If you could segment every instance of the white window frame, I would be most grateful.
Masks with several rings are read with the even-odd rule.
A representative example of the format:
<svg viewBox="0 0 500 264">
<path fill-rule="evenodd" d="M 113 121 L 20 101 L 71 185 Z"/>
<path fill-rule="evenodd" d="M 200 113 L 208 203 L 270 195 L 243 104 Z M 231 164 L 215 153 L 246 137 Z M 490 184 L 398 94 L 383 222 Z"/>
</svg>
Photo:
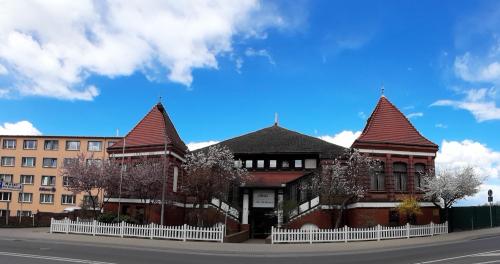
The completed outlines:
<svg viewBox="0 0 500 264">
<path fill-rule="evenodd" d="M 41 193 L 40 196 L 40 204 L 54 204 L 54 194 Z M 44 197 L 51 197 L 51 201 L 47 201 L 47 199 L 42 198 Z"/>
<path fill-rule="evenodd" d="M 78 151 L 80 150 L 81 142 L 78 140 L 67 140 L 66 143 L 65 149 L 68 151 Z M 72 143 L 77 143 L 76 148 L 70 148 L 71 144 Z"/>
<path fill-rule="evenodd" d="M 32 211 L 26 210 L 20 211 L 22 210 L 17 210 L 17 217 L 21 216 L 20 215 L 21 213 L 23 217 L 32 217 Z"/>
<path fill-rule="evenodd" d="M 245 168 L 253 168 L 253 160 L 246 160 L 245 163 Z"/>
<path fill-rule="evenodd" d="M 294 160 L 294 168 L 301 168 L 303 167 L 302 160 Z"/>
<path fill-rule="evenodd" d="M 36 150 L 37 148 L 37 140 L 33 140 L 27 139 L 29 140 L 24 140 L 23 143 L 23 149 L 26 150 Z M 34 146 L 32 147 L 27 147 L 27 142 L 34 142 Z"/>
<path fill-rule="evenodd" d="M 265 163 L 264 160 L 257 160 L 257 168 L 259 168 L 260 169 L 265 167 Z"/>
<path fill-rule="evenodd" d="M 36 157 L 22 157 L 22 162 L 21 166 L 24 167 L 35 167 L 36 165 Z M 32 160 L 32 162 L 33 163 L 29 164 L 25 161 L 29 161 L 27 160 Z"/>
<path fill-rule="evenodd" d="M 235 160 L 234 163 L 236 168 L 241 168 L 242 166 L 242 161 L 240 160 Z"/>
<path fill-rule="evenodd" d="M 32 193 L 22 192 L 24 193 L 19 193 L 18 200 L 19 203 L 32 203 L 33 199 L 33 193 Z M 25 199 L 27 197 L 29 197 L 29 199 Z M 23 199 L 21 199 L 22 197 Z"/>
<path fill-rule="evenodd" d="M 0 191 L 0 201 L 11 201 L 12 196 L 12 192 L 6 192 L 2 191 L 1 193 Z"/>
<path fill-rule="evenodd" d="M 270 160 L 269 163 L 269 168 L 275 169 L 276 167 L 277 169 L 277 160 Z"/>
<path fill-rule="evenodd" d="M 45 140 L 44 143 L 44 150 L 54 150 L 54 151 L 59 149 L 59 140 Z M 52 144 L 47 144 L 48 142 L 52 142 Z M 46 147 L 49 146 L 51 147 Z"/>
<path fill-rule="evenodd" d="M 8 183 L 12 183 L 13 178 L 13 174 L 0 174 L 0 181 Z M 8 180 L 5 179 L 8 178 Z"/>
<path fill-rule="evenodd" d="M 76 195 L 72 194 L 62 194 L 61 197 L 61 204 L 65 205 L 69 205 L 76 204 Z M 68 202 L 68 200 L 70 200 L 73 202 Z M 71 197 L 71 199 L 68 199 L 68 197 Z M 64 198 L 66 197 L 67 199 Z"/>
<path fill-rule="evenodd" d="M 17 141 L 16 139 L 3 139 L 2 144 L 2 148 L 5 149 L 16 149 Z M 13 143 L 14 144 L 9 144 L 9 143 Z"/>
<path fill-rule="evenodd" d="M 45 168 L 57 168 L 57 158 L 48 158 L 44 157 L 42 161 L 42 167 Z M 49 160 L 49 159 L 53 161 L 54 161 L 56 162 L 51 162 L 50 166 L 47 166 L 45 160 Z"/>
<path fill-rule="evenodd" d="M 102 141 L 88 141 L 87 148 L 88 151 L 94 152 L 98 152 L 102 151 Z M 91 148 L 92 143 L 99 143 L 99 148 L 97 149 L 95 149 L 95 146 L 92 146 Z"/>
<path fill-rule="evenodd" d="M 24 184 L 25 185 L 33 185 L 34 183 L 34 175 L 25 174 L 21 174 L 23 175 L 20 175 L 20 183 Z M 31 181 L 25 181 L 26 178 L 31 178 Z"/>
<path fill-rule="evenodd" d="M 6 167 L 14 167 L 15 165 L 15 157 L 9 156 L 5 156 L 1 157 L 1 166 Z M 8 160 L 10 160 L 13 162 L 9 163 L 5 162 Z"/>
<path fill-rule="evenodd" d="M 62 181 L 63 187 L 67 187 L 71 185 L 69 183 L 71 176 L 63 176 L 63 180 Z"/>
<path fill-rule="evenodd" d="M 284 160 L 280 163 L 282 164 L 282 168 L 290 168 L 290 164 L 288 160 Z"/>
<path fill-rule="evenodd" d="M 42 175 L 41 180 L 41 186 L 55 186 L 56 184 L 56 176 L 46 175 Z M 44 178 L 48 178 L 49 180 L 46 185 L 44 182 Z M 53 180 L 53 181 L 51 180 L 52 178 Z M 50 184 L 51 183 L 53 184 Z"/>
</svg>

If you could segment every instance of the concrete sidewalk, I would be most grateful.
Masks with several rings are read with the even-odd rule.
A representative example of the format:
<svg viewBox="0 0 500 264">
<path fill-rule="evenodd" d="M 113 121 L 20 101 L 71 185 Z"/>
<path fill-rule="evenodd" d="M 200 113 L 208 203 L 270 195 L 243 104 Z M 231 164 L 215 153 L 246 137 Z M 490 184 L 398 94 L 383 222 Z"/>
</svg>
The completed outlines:
<svg viewBox="0 0 500 264">
<path fill-rule="evenodd" d="M 378 241 L 372 241 L 341 243 L 295 244 L 279 244 L 271 245 L 267 244 L 245 243 L 240 244 L 209 242 L 187 242 L 167 240 L 155 240 L 135 238 L 125 238 L 83 235 L 65 234 L 50 234 L 48 228 L 2 228 L 0 231 L 0 240 L 25 240 L 34 241 L 39 240 L 50 241 L 56 244 L 61 243 L 66 245 L 71 244 L 77 246 L 83 244 L 93 246 L 106 247 L 143 249 L 146 250 L 175 252 L 184 253 L 234 255 L 241 254 L 276 255 L 293 253 L 304 254 L 344 254 L 386 250 L 393 250 L 405 248 L 413 248 L 429 246 L 433 244 L 444 244 L 483 238 L 491 236 L 500 236 L 500 228 L 484 229 L 472 231 L 457 232 L 438 236 L 404 239 L 398 239 Z"/>
</svg>

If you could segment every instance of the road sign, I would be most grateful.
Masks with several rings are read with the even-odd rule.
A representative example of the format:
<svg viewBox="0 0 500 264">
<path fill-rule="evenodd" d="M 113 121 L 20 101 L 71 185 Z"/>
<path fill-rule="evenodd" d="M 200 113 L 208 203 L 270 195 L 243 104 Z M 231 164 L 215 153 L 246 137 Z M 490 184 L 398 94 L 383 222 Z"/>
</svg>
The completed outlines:
<svg viewBox="0 0 500 264">
<path fill-rule="evenodd" d="M 488 202 L 491 203 L 493 202 L 493 197 L 489 196 L 491 197 L 488 197 Z"/>
<path fill-rule="evenodd" d="M 493 193 L 491 189 L 489 189 L 488 192 L 488 196 L 491 197 L 492 197 Z"/>
<path fill-rule="evenodd" d="M 20 183 L 14 183 L 4 182 L 0 182 L 0 189 L 3 190 L 7 190 L 20 191 L 22 188 L 22 184 Z"/>
</svg>

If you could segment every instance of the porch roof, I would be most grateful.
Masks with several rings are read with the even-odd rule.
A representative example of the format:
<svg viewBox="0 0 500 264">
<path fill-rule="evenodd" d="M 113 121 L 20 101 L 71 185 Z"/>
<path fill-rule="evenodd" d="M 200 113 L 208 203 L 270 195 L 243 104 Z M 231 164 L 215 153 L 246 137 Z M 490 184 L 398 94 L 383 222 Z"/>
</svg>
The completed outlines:
<svg viewBox="0 0 500 264">
<path fill-rule="evenodd" d="M 266 171 L 264 172 L 249 172 L 251 178 L 246 182 L 245 187 L 280 187 L 284 184 L 291 182 L 311 172 L 297 171 L 274 171 L 272 172 Z"/>
</svg>

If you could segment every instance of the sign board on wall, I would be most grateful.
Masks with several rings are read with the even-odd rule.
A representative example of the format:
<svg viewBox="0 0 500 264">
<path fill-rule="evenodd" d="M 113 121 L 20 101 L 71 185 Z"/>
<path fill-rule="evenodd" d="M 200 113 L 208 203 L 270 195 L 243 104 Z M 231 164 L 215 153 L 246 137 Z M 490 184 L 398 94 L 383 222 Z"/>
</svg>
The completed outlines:
<svg viewBox="0 0 500 264">
<path fill-rule="evenodd" d="M 255 208 L 274 208 L 275 206 L 275 190 L 254 190 L 253 193 L 253 205 L 251 205 Z"/>
</svg>

